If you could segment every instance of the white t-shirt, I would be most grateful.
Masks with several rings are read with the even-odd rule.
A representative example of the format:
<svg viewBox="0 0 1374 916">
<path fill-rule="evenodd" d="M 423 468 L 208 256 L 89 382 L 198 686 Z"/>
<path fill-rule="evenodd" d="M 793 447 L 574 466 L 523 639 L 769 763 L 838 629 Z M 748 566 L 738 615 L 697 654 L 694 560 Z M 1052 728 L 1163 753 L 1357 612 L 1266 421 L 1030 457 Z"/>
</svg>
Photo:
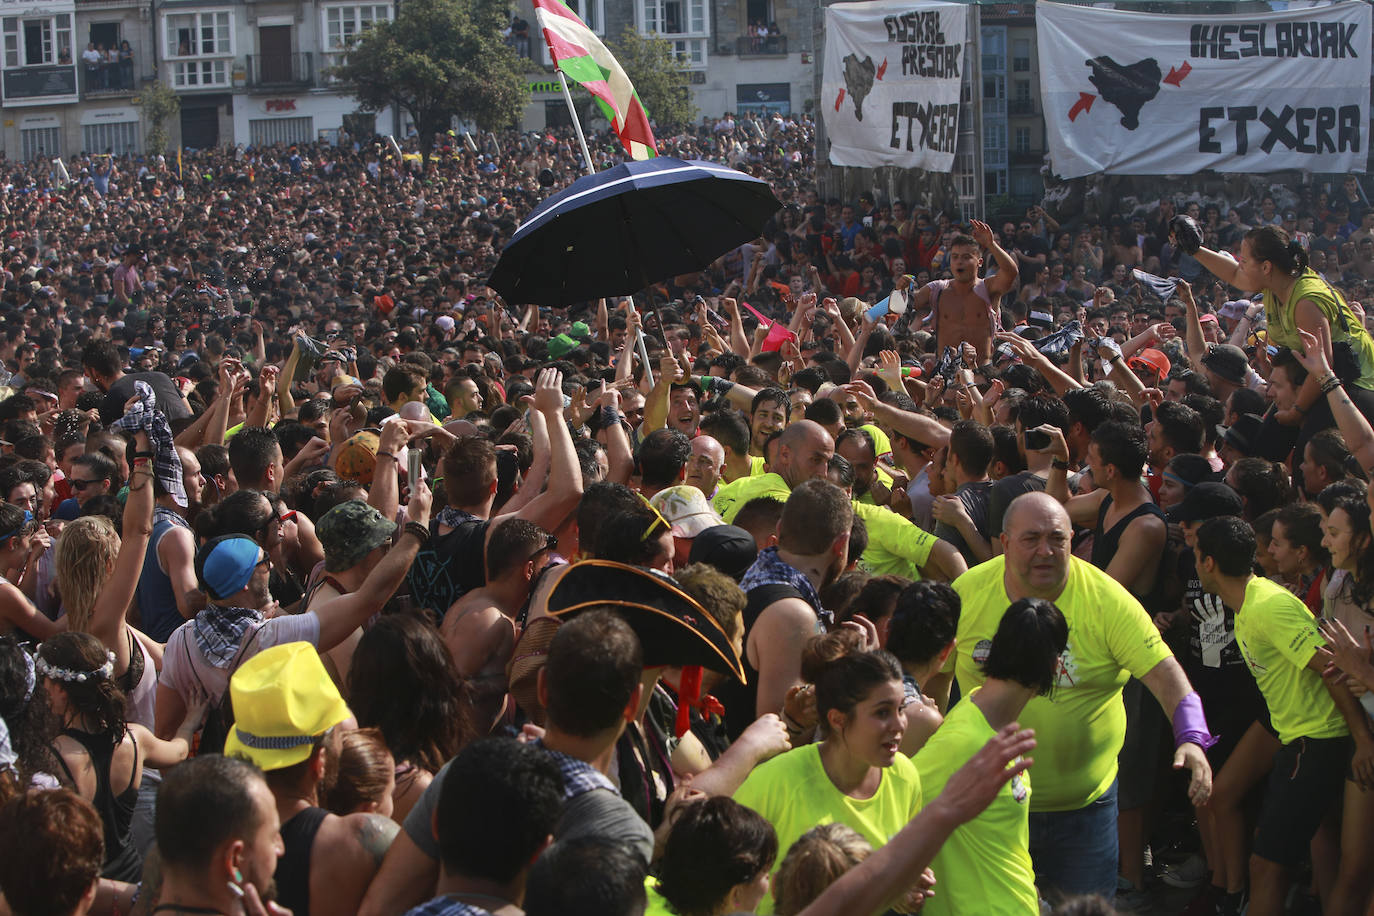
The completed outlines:
<svg viewBox="0 0 1374 916">
<path fill-rule="evenodd" d="M 198 648 L 192 629 L 194 621 L 189 621 L 176 629 L 169 638 L 164 651 L 163 666 L 158 682 L 176 691 L 188 705 L 206 694 L 212 704 L 217 704 L 227 688 L 231 672 L 226 668 L 215 667 L 208 663 Z M 249 626 L 244 632 L 242 645 L 249 645 L 237 660 L 238 666 L 265 649 L 278 645 L 302 641 L 318 646 L 320 635 L 320 622 L 315 612 L 278 617 Z"/>
</svg>

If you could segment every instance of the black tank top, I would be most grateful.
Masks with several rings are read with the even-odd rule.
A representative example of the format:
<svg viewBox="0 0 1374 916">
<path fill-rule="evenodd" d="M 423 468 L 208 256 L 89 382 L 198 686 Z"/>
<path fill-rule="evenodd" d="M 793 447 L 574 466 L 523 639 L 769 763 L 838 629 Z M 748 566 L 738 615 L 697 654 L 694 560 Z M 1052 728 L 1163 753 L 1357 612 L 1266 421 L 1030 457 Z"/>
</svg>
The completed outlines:
<svg viewBox="0 0 1374 916">
<path fill-rule="evenodd" d="M 101 816 L 104 834 L 105 858 L 100 875 L 105 878 L 136 884 L 140 879 L 143 859 L 131 839 L 131 824 L 138 797 L 138 788 L 136 783 L 138 749 L 133 735 L 129 733 L 130 740 L 135 742 L 135 765 L 131 771 L 129 783 L 120 794 L 115 795 L 110 783 L 111 765 L 116 746 L 110 743 L 107 737 L 69 728 L 60 732 L 80 744 L 90 757 L 97 783 L 92 805 Z M 75 780 L 62 757 L 58 754 L 57 759 L 74 786 Z"/>
<path fill-rule="evenodd" d="M 742 659 L 742 666 L 747 677 L 747 685 L 732 679 L 721 685 L 713 691 L 725 708 L 725 719 L 727 731 L 731 740 L 735 740 L 754 722 L 757 705 L 758 673 L 748 659 L 747 645 L 752 628 L 764 609 L 775 602 L 787 598 L 799 598 L 805 601 L 805 596 L 795 587 L 785 584 L 769 584 L 759 586 L 749 591 L 743 614 L 745 652 Z"/>
<path fill-rule="evenodd" d="M 297 813 L 281 826 L 284 848 L 284 853 L 278 860 L 275 872 L 279 903 L 294 913 L 309 916 L 310 910 L 310 883 L 312 850 L 317 832 L 329 812 L 323 808 L 309 807 Z"/>
<path fill-rule="evenodd" d="M 1118 550 L 1122 535 L 1131 522 L 1142 516 L 1152 515 L 1166 521 L 1165 512 L 1154 502 L 1145 502 L 1124 516 L 1109 530 L 1104 530 L 1105 519 L 1114 501 L 1110 495 L 1101 501 L 1092 547 L 1091 564 L 1104 571 Z M 1143 595 L 1134 595 L 1151 615 L 1161 610 L 1156 599 L 1161 587 L 1158 567 L 1155 582 L 1150 591 Z"/>
</svg>

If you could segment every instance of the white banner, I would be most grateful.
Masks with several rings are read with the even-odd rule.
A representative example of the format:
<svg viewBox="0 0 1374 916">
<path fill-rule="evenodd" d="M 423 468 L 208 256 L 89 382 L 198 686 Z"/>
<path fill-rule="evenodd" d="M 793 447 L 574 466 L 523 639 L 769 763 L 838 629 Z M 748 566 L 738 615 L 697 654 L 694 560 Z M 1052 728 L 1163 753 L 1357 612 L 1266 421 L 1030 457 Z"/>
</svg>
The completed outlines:
<svg viewBox="0 0 1374 916">
<path fill-rule="evenodd" d="M 1204 170 L 1262 173 L 1290 169 L 1335 173 L 1365 171 L 1370 117 L 1370 4 L 1350 0 L 1323 7 L 1276 12 L 1202 16 L 1127 12 L 1041 2 L 1036 7 L 1040 73 L 1051 167 L 1066 179 L 1096 172 L 1123 174 L 1189 174 Z"/>
<path fill-rule="evenodd" d="M 830 145 L 830 163 L 841 166 L 866 167 L 893 166 L 950 172 L 958 136 L 960 92 L 965 63 L 965 41 L 970 7 L 954 3 L 871 0 L 835 3 L 825 9 L 825 54 L 821 106 Z"/>
</svg>

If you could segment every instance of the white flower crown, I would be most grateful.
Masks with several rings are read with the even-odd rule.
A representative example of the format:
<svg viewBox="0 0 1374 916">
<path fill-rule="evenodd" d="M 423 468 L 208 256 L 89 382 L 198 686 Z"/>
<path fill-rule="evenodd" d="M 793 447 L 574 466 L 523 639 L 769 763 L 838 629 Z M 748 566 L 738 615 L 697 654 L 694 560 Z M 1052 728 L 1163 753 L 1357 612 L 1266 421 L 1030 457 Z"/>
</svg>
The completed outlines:
<svg viewBox="0 0 1374 916">
<path fill-rule="evenodd" d="M 84 683 L 88 680 L 99 680 L 111 678 L 114 669 L 115 653 L 107 651 L 106 656 L 107 660 L 101 667 L 88 671 L 77 671 L 52 665 L 39 655 L 35 660 L 35 666 L 38 672 L 47 677 L 61 681 Z"/>
</svg>

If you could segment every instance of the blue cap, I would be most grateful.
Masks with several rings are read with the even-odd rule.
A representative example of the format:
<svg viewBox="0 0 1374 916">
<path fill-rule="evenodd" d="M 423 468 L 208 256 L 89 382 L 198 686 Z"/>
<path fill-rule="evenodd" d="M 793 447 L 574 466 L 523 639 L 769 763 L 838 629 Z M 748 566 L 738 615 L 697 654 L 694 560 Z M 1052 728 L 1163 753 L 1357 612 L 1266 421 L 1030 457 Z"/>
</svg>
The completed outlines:
<svg viewBox="0 0 1374 916">
<path fill-rule="evenodd" d="M 212 540 L 201 549 L 196 561 L 197 574 L 208 595 L 214 600 L 223 600 L 245 588 L 251 579 L 263 549 L 252 539 L 244 535 L 226 535 Z"/>
</svg>

